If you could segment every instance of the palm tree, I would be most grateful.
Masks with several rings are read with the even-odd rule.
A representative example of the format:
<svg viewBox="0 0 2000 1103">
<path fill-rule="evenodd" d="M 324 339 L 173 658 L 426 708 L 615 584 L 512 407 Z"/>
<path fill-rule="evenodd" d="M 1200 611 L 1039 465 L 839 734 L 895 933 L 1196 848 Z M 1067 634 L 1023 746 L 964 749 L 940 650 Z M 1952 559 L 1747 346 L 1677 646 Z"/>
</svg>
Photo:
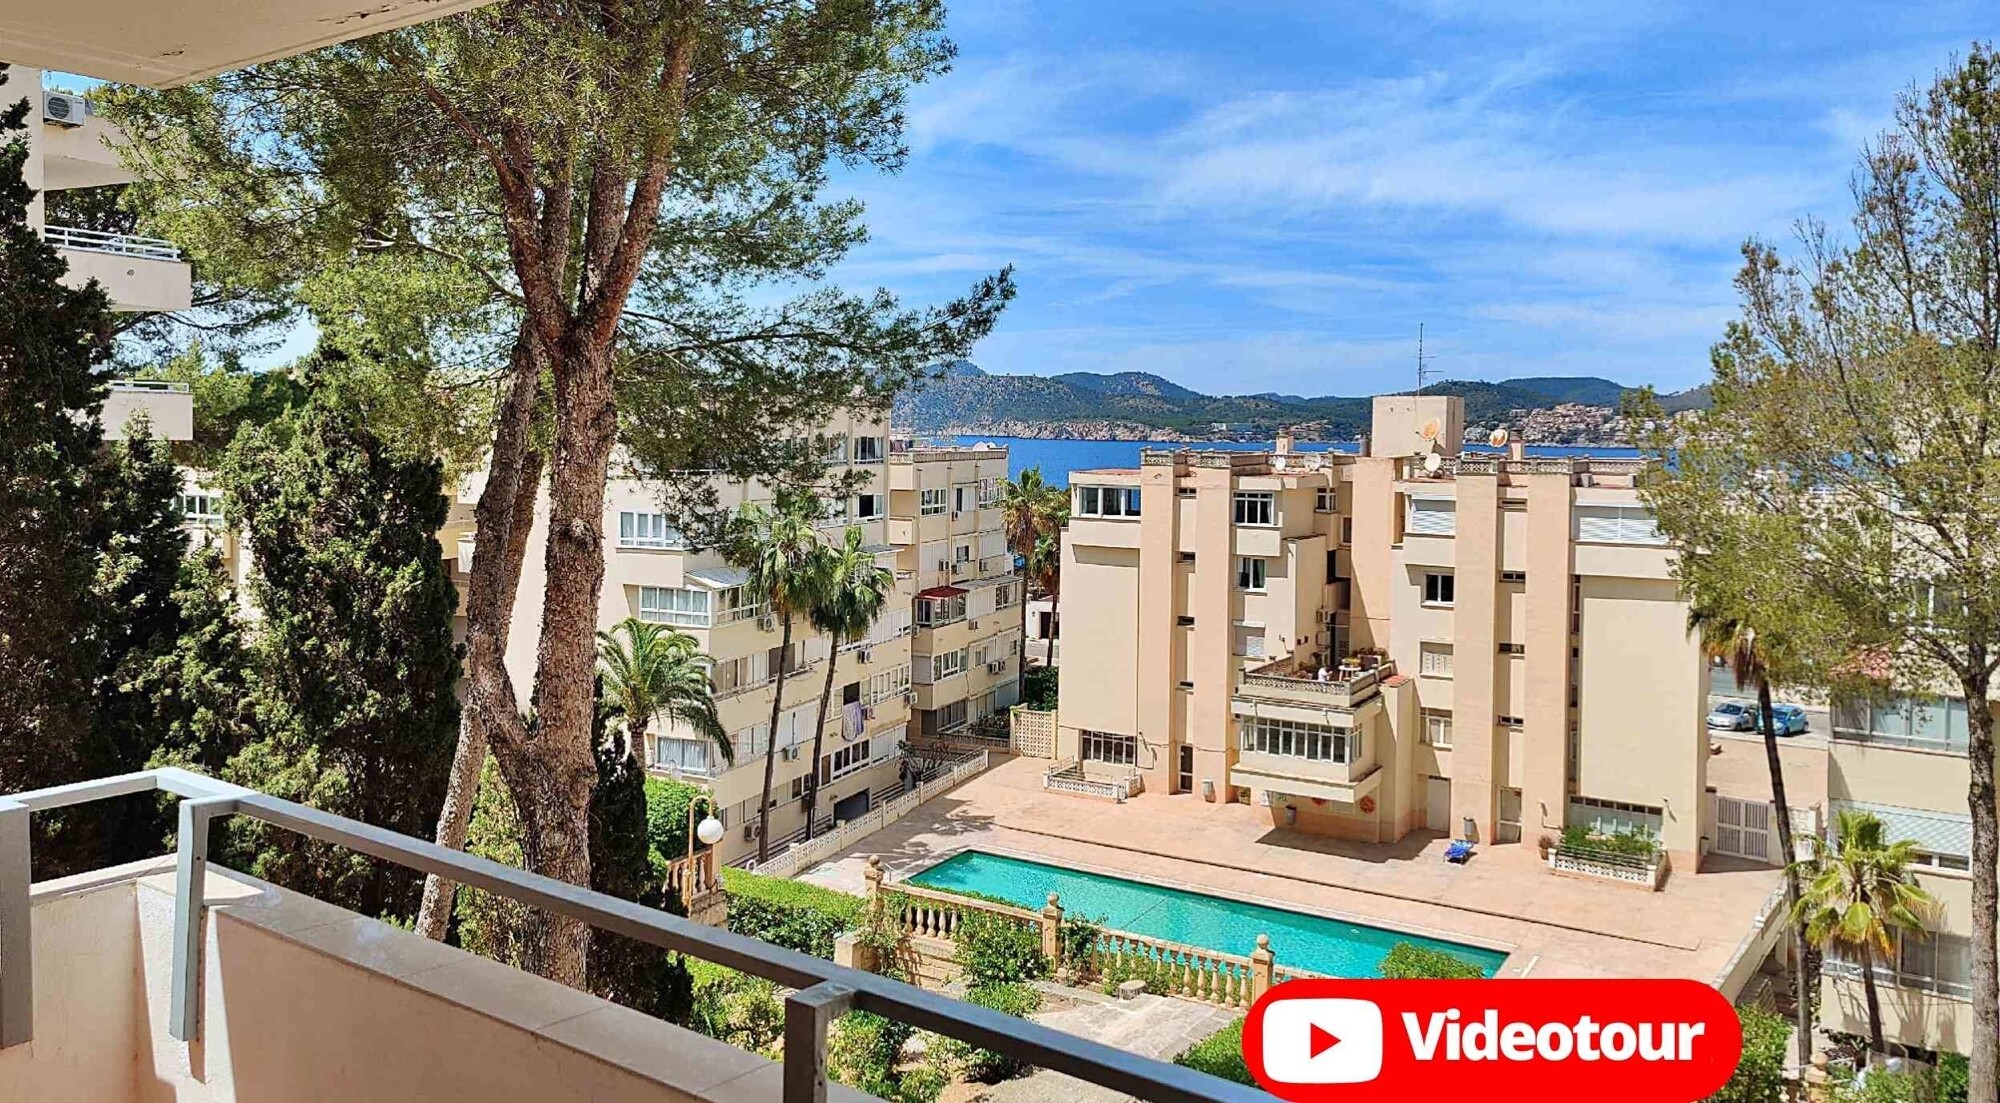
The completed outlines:
<svg viewBox="0 0 2000 1103">
<path fill-rule="evenodd" d="M 598 652 L 606 698 L 624 715 L 631 753 L 642 756 L 645 736 L 655 716 L 689 728 L 712 742 L 724 763 L 733 763 L 733 747 L 717 716 L 709 679 L 710 658 L 699 651 L 696 640 L 688 634 L 629 617 L 612 628 L 598 632 Z"/>
<path fill-rule="evenodd" d="M 1795 860 L 1797 853 L 1778 742 L 1771 692 L 1771 672 L 1766 649 L 1758 645 L 1758 632 L 1739 619 L 1723 616 L 1698 607 L 1689 610 L 1688 631 L 1697 635 L 1708 658 L 1728 663 L 1739 689 L 1755 687 L 1759 709 L 1759 719 L 1777 819 L 1779 844 L 1785 865 L 1786 906 L 1796 912 L 1800 902 L 1800 882 Z M 1807 935 L 1802 926 L 1794 923 L 1794 973 L 1795 1017 L 1801 1066 L 1811 1055 L 1814 1023 L 1809 990 Z"/>
<path fill-rule="evenodd" d="M 1048 514 L 1047 502 L 1052 492 L 1067 497 L 1065 492 L 1046 483 L 1039 468 L 1034 466 L 1023 471 L 1018 479 L 1007 479 L 1002 481 L 999 505 L 1010 551 L 1023 563 L 1034 553 L 1037 543 L 1045 533 Z M 1024 585 L 1020 606 L 1020 637 L 1017 668 L 1017 699 L 1025 693 L 1027 603 Z"/>
<path fill-rule="evenodd" d="M 1925 932 L 1939 910 L 1937 902 L 1917 883 L 1912 869 L 1916 845 L 1908 839 L 1885 844 L 1883 823 L 1870 813 L 1847 809 L 1838 812 L 1836 841 L 1830 844 L 1813 836 L 1813 855 L 1797 863 L 1806 881 L 1793 915 L 1810 943 L 1821 948 L 1838 947 L 1846 951 L 1860 968 L 1866 998 L 1872 1053 L 1885 1051 L 1874 966 L 1896 953 L 1896 934 Z"/>
<path fill-rule="evenodd" d="M 1048 654 L 1052 666 L 1057 652 L 1059 594 L 1060 588 L 1060 534 L 1046 534 L 1040 537 L 1026 559 L 1023 569 L 1024 580 L 1051 597 L 1051 614 L 1049 622 Z M 1025 610 L 1026 596 L 1024 592 L 1023 605 Z"/>
<path fill-rule="evenodd" d="M 781 637 L 766 747 L 758 832 L 758 862 L 769 858 L 769 816 L 775 769 L 776 740 L 795 618 L 814 605 L 814 588 L 820 573 L 816 560 L 823 549 L 815 525 L 825 514 L 819 500 L 809 493 L 781 492 L 771 507 L 754 504 L 744 506 L 738 520 L 738 530 L 728 545 L 728 558 L 747 571 L 746 588 L 752 601 L 765 606 L 780 625 Z"/>
<path fill-rule="evenodd" d="M 827 549 L 820 559 L 821 574 L 813 588 L 813 601 L 807 613 L 812 624 L 830 637 L 826 677 L 820 701 L 812 753 L 813 771 L 805 791 L 806 839 L 811 840 L 818 788 L 817 771 L 841 642 L 862 637 L 874 625 L 895 587 L 894 571 L 880 566 L 874 554 L 864 548 L 862 529 L 848 527 L 842 545 Z"/>
</svg>

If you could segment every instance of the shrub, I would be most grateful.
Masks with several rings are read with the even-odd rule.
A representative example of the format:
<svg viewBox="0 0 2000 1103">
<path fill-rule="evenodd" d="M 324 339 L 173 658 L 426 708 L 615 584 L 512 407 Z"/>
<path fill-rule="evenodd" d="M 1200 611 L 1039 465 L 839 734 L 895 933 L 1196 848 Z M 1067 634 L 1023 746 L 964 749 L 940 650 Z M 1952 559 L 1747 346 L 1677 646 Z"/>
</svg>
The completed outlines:
<svg viewBox="0 0 2000 1103">
<path fill-rule="evenodd" d="M 644 782 L 648 841 L 653 851 L 663 860 L 669 861 L 686 856 L 688 810 L 701 790 L 695 786 L 670 778 L 647 776 Z"/>
<path fill-rule="evenodd" d="M 1031 709 L 1047 711 L 1056 709 L 1059 696 L 1059 669 L 1052 666 L 1032 666 L 1025 672 L 1022 704 Z"/>
<path fill-rule="evenodd" d="M 1060 927 L 1059 938 L 1060 966 L 1071 979 L 1089 979 L 1097 974 L 1098 964 L 1097 942 L 1102 931 L 1102 920 L 1065 917 Z"/>
<path fill-rule="evenodd" d="M 1727 1083 L 1709 1098 L 1709 1103 L 1774 1103 L 1785 1098 L 1784 1091 L 1783 1069 L 1790 1026 L 1784 1016 L 1753 1006 L 1737 1008 L 1743 1036 L 1743 1047 L 1738 1066 Z"/>
<path fill-rule="evenodd" d="M 1639 830 L 1629 831 L 1599 832 L 1582 825 L 1570 825 L 1564 829 L 1558 847 L 1559 851 L 1588 853 L 1594 851 L 1651 860 L 1660 850 L 1659 842 L 1650 834 Z"/>
<path fill-rule="evenodd" d="M 697 1031 L 740 1048 L 776 1057 L 783 1032 L 784 1010 L 774 982 L 709 962 L 690 961 L 689 970 L 693 977 L 691 1027 Z"/>
<path fill-rule="evenodd" d="M 835 936 L 858 925 L 865 903 L 862 898 L 807 883 L 762 876 L 726 867 L 721 874 L 728 896 L 727 924 L 730 931 L 831 960 Z"/>
<path fill-rule="evenodd" d="M 834 1080 L 893 1103 L 933 1103 L 944 1087 L 947 1079 L 939 1072 L 927 1066 L 900 1070 L 902 1047 L 915 1032 L 914 1028 L 869 1012 L 851 1012 L 837 1020 L 830 1034 L 827 1052 L 829 1073 Z"/>
<path fill-rule="evenodd" d="M 1014 1058 L 992 1051 L 981 1049 L 953 1039 L 941 1039 L 938 1043 L 947 1062 L 956 1066 L 961 1076 L 968 1080 L 991 1083 L 1017 1076 L 1028 1069 L 1025 1064 Z M 1024 1019 L 1040 1007 L 1041 993 L 1031 986 L 1015 983 L 991 983 L 971 986 L 964 998 L 966 1002 Z"/>
<path fill-rule="evenodd" d="M 1106 994 L 1115 994 L 1120 984 L 1126 981 L 1136 979 L 1144 981 L 1149 992 L 1169 995 L 1174 989 L 1173 978 L 1169 967 L 1149 955 L 1134 953 L 1099 954 L 1096 960 L 1102 991 Z"/>
<path fill-rule="evenodd" d="M 1969 1063 L 1962 1055 L 1947 1053 L 1941 1056 L 1935 1068 L 1914 1064 L 1893 1072 L 1877 1068 L 1867 1073 L 1857 1088 L 1852 1082 L 1838 1085 L 1832 1096 L 1839 1103 L 1965 1103 L 1968 1091 Z"/>
<path fill-rule="evenodd" d="M 1256 1087 L 1242 1054 L 1242 1034 L 1245 1020 L 1239 1019 L 1175 1056 L 1174 1063 L 1230 1081 Z"/>
<path fill-rule="evenodd" d="M 1481 968 L 1443 951 L 1405 941 L 1400 941 L 1394 944 L 1378 966 L 1379 975 L 1387 979 L 1479 979 L 1485 975 Z"/>
<path fill-rule="evenodd" d="M 958 962 L 970 986 L 977 987 L 1041 979 L 1050 974 L 1050 963 L 1042 951 L 1040 928 L 1014 919 L 976 911 L 967 911 L 954 933 Z"/>
</svg>

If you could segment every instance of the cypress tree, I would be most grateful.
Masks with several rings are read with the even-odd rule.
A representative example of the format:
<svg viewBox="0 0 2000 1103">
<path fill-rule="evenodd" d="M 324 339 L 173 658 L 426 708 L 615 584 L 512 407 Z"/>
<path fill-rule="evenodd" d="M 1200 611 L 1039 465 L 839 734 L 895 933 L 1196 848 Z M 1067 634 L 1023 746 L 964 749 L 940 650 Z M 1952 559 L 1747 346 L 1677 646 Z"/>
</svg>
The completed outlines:
<svg viewBox="0 0 2000 1103">
<path fill-rule="evenodd" d="M 105 393 L 109 304 L 101 288 L 63 286 L 67 263 L 29 225 L 26 214 L 34 193 L 25 182 L 27 99 L 8 102 L 0 90 L 0 412 L 0 609 L 0 792 L 76 781 L 91 773 L 92 683 L 98 671 L 99 647 L 89 621 L 94 573 L 92 474 L 102 440 L 100 416 Z M 37 875 L 44 876 L 86 867 L 99 853 L 96 827 L 87 816 L 52 814 L 36 817 Z"/>
<path fill-rule="evenodd" d="M 438 461 L 410 459 L 368 430 L 358 412 L 331 387 L 315 379 L 305 405 L 288 419 L 244 432 L 232 448 L 223 472 L 227 509 L 248 537 L 256 568 L 248 586 L 262 618 L 253 643 L 258 674 L 255 698 L 257 737 L 234 757 L 228 773 L 241 784 L 407 834 L 423 836 L 437 816 L 457 735 L 460 652 L 452 637 L 456 596 L 435 535 L 449 512 Z M 368 914 L 412 914 L 419 879 L 345 850 L 308 843 L 286 832 L 245 831 L 255 870 L 293 887 Z"/>
</svg>

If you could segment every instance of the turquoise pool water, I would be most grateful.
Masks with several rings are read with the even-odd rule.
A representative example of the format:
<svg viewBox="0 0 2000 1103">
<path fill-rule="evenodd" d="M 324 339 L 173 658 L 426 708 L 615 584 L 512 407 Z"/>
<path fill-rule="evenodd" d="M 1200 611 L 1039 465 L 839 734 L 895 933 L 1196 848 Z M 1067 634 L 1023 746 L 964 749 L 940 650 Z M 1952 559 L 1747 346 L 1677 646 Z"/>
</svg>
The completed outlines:
<svg viewBox="0 0 2000 1103">
<path fill-rule="evenodd" d="M 1068 915 L 1099 920 L 1107 927 L 1238 955 L 1250 955 L 1258 933 L 1269 934 L 1278 963 L 1335 977 L 1370 978 L 1378 976 L 1377 965 L 1395 943 L 1405 941 L 1453 954 L 1492 976 L 1507 956 L 1504 952 L 1086 872 L 1074 870 L 970 849 L 911 877 L 910 882 L 928 887 L 974 891 L 1038 910 L 1054 890 Z"/>
</svg>

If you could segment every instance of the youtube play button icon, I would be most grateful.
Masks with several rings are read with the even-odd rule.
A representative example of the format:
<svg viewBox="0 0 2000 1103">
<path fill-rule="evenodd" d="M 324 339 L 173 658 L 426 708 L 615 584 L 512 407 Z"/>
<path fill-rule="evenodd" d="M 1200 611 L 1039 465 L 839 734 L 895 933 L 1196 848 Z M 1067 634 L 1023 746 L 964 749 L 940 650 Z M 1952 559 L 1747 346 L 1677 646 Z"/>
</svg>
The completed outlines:
<svg viewBox="0 0 2000 1103">
<path fill-rule="evenodd" d="M 1326 998 L 1284 1000 L 1270 1003 L 1263 1014 L 1261 1046 L 1264 1072 L 1270 1079 L 1297 1084 L 1352 1084 L 1372 1081 L 1381 1073 L 1383 1052 L 1383 1019 L 1376 1004 L 1368 1000 Z"/>
</svg>

